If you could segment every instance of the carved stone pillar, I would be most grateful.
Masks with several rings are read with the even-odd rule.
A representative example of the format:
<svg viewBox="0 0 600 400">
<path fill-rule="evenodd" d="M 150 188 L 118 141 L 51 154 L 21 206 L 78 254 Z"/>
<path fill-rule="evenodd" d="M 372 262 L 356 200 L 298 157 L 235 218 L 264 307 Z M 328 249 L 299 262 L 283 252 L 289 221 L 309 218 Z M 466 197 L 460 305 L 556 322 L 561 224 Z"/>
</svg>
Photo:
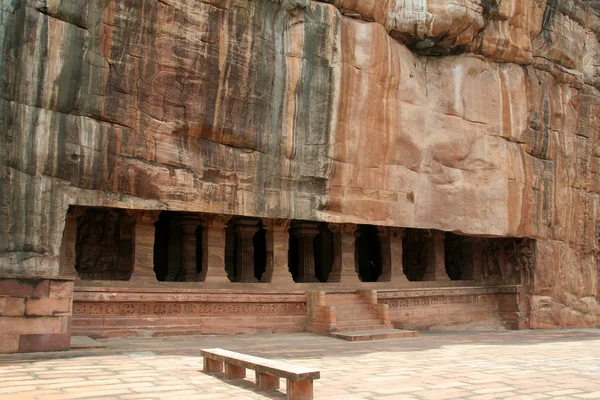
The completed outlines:
<svg viewBox="0 0 600 400">
<path fill-rule="evenodd" d="M 484 261 L 483 252 L 483 242 L 480 240 L 472 240 L 473 266 L 473 275 L 472 279 L 477 282 L 481 282 L 484 281 L 483 272 L 483 265 Z"/>
<path fill-rule="evenodd" d="M 402 228 L 390 227 L 385 238 L 380 233 L 380 237 L 382 245 L 383 257 L 382 261 L 383 265 L 383 272 L 378 282 L 390 282 L 398 284 L 409 282 L 403 270 L 403 238 L 404 232 Z M 389 254 L 389 268 L 386 268 L 386 254 Z"/>
<path fill-rule="evenodd" d="M 158 219 L 160 211 L 138 211 L 130 215 L 135 218 L 134 237 L 134 266 L 130 281 L 149 281 L 153 282 L 157 281 L 154 269 L 154 251 L 155 229 L 154 224 Z"/>
<path fill-rule="evenodd" d="M 120 220 L 119 251 L 119 262 L 116 274 L 116 279 L 123 280 L 130 279 L 132 273 L 133 273 L 135 258 L 135 232 L 136 218 L 129 213 L 122 213 Z M 152 264 L 154 268 L 154 259 Z"/>
<path fill-rule="evenodd" d="M 337 282 L 345 284 L 356 285 L 358 286 L 361 282 L 356 271 L 355 250 L 355 235 L 356 225 L 352 224 L 329 224 L 329 228 L 333 234 L 334 258 L 333 267 L 329 277 L 328 282 L 335 283 Z"/>
<path fill-rule="evenodd" d="M 71 209 L 67 212 L 65 220 L 65 225 L 63 233 L 63 237 L 61 245 L 59 263 L 59 272 L 60 276 L 74 276 L 78 277 L 76 270 L 76 251 L 77 229 L 77 218 L 86 212 L 80 207 L 71 207 Z"/>
<path fill-rule="evenodd" d="M 328 224 L 328 229 L 332 232 L 333 242 L 333 262 L 332 269 L 328 277 L 327 283 L 337 283 L 341 282 L 342 264 L 342 235 L 344 224 L 337 224 L 332 223 Z"/>
<path fill-rule="evenodd" d="M 181 217 L 180 223 L 182 234 L 182 272 L 179 281 L 194 282 L 198 280 L 196 249 L 196 231 L 203 221 L 198 215 L 186 214 Z"/>
<path fill-rule="evenodd" d="M 358 272 L 356 256 L 356 238 L 355 234 L 357 226 L 354 224 L 345 224 L 342 231 L 341 242 L 341 260 L 342 264 L 341 275 L 341 283 L 346 284 L 354 284 L 358 285 L 361 283 Z"/>
<path fill-rule="evenodd" d="M 319 232 L 318 224 L 313 222 L 300 222 L 292 224 L 291 234 L 297 238 L 298 242 L 298 267 L 297 282 L 304 283 L 318 282 L 315 273 L 314 239 Z"/>
<path fill-rule="evenodd" d="M 257 220 L 247 219 L 239 219 L 235 221 L 234 232 L 236 239 L 236 272 L 235 274 L 237 282 L 252 283 L 257 283 L 258 281 L 255 276 L 254 271 L 254 246 L 253 239 L 259 228 Z"/>
<path fill-rule="evenodd" d="M 290 220 L 271 220 L 263 223 L 263 225 L 267 231 L 266 237 L 267 245 L 267 260 L 266 269 L 261 279 L 261 282 L 280 284 L 292 284 L 294 281 L 289 269 L 288 259 L 289 255 L 289 230 Z"/>
<path fill-rule="evenodd" d="M 204 282 L 225 283 L 230 282 L 225 271 L 225 247 L 226 227 L 229 217 L 219 216 L 215 216 L 203 220 L 202 240 L 203 248 L 202 271 L 199 280 Z"/>
<path fill-rule="evenodd" d="M 390 282 L 392 274 L 391 267 L 392 269 L 391 251 L 390 228 L 382 226 L 378 226 L 377 229 L 379 238 L 381 245 L 381 253 L 382 257 L 381 260 L 382 270 L 381 274 L 376 282 Z"/>
<path fill-rule="evenodd" d="M 433 242 L 428 249 L 431 253 L 428 258 L 432 258 L 432 262 L 428 264 L 426 273 L 423 279 L 425 281 L 450 282 L 451 281 L 446 271 L 445 264 L 444 234 L 442 231 L 433 231 Z"/>
</svg>

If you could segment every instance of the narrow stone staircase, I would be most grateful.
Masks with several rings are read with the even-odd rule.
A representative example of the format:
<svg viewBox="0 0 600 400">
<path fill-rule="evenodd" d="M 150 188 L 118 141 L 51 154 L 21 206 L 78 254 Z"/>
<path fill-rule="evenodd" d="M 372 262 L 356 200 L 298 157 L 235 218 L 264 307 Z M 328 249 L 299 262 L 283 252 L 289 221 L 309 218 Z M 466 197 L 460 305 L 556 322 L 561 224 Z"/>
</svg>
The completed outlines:
<svg viewBox="0 0 600 400">
<path fill-rule="evenodd" d="M 394 329 L 389 319 L 389 312 L 386 306 L 377 304 L 377 295 L 375 291 L 361 291 L 357 292 L 317 292 L 311 293 L 311 304 L 312 322 L 309 326 L 309 330 L 327 334 L 333 337 L 351 341 L 364 341 L 369 340 L 413 337 L 419 334 L 415 331 Z"/>
</svg>

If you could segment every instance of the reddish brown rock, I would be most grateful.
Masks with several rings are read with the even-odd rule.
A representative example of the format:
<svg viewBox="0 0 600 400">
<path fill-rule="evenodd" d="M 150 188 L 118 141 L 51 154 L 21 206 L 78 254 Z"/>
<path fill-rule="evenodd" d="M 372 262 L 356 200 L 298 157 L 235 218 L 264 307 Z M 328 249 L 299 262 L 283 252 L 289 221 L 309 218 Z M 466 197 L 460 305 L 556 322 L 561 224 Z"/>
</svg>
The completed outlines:
<svg viewBox="0 0 600 400">
<path fill-rule="evenodd" d="M 4 335 L 0 335 L 0 354 L 13 353 L 17 353 L 19 349 L 19 345 L 20 335 L 6 335 L 2 334 Z"/>
<path fill-rule="evenodd" d="M 57 278 L 30 278 L 0 275 L 0 353 L 64 350 L 68 350 L 70 345 L 72 292 L 73 281 Z"/>
<path fill-rule="evenodd" d="M 0 316 L 20 316 L 24 315 L 25 307 L 25 299 L 17 297 L 0 297 Z"/>
<path fill-rule="evenodd" d="M 60 314 L 70 313 L 71 305 L 71 297 L 61 299 L 52 299 L 48 298 L 42 299 L 29 299 L 26 304 L 26 315 L 31 316 L 39 316 L 62 315 Z"/>
<path fill-rule="evenodd" d="M 27 276 L 57 276 L 67 209 L 74 205 L 149 210 L 169 210 L 258 217 L 435 229 L 480 236 L 525 237 L 539 240 L 531 304 L 531 326 L 597 326 L 599 176 L 600 44 L 600 7 L 597 1 L 504 0 L 408 1 L 339 0 L 322 2 L 304 0 L 164 1 L 151 0 L 82 2 L 66 1 L 0 0 L 0 133 L 0 273 Z M 32 297 L 54 295 L 50 287 L 31 288 L 2 280 L 2 295 Z M 221 272 L 224 261 L 211 244 L 201 257 Z M 214 242 L 224 242 L 224 233 L 209 223 L 204 236 Z M 146 254 L 133 254 L 132 264 L 150 261 Z M 143 239 L 147 251 L 153 246 L 149 229 Z M 72 263 L 72 253 L 61 258 Z M 274 266 L 268 275 L 278 275 Z"/>
</svg>

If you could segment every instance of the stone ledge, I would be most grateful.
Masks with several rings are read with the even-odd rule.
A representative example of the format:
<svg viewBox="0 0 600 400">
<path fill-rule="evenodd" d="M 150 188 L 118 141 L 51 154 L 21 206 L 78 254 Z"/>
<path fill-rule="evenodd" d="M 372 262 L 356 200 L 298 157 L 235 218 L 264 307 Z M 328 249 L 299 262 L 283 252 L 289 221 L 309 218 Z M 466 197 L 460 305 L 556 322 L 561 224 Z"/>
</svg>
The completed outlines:
<svg viewBox="0 0 600 400">
<path fill-rule="evenodd" d="M 125 290 L 115 290 L 111 289 L 93 290 L 89 291 L 86 289 L 76 288 L 74 292 L 74 302 L 111 302 L 115 303 L 126 302 L 177 302 L 181 303 L 192 302 L 220 302 L 243 303 L 261 303 L 268 302 L 291 303 L 306 302 L 306 292 L 260 292 L 238 291 L 234 292 L 228 291 L 191 291 L 183 292 L 175 290 L 169 291 L 155 292 L 143 290 L 139 291 L 135 289 Z"/>
<path fill-rule="evenodd" d="M 442 282 L 428 281 L 417 281 L 398 284 L 391 282 L 360 282 L 356 284 L 332 283 L 287 283 L 283 284 L 269 283 L 248 283 L 232 282 L 222 283 L 200 282 L 169 282 L 147 281 L 100 281 L 76 280 L 75 285 L 76 290 L 101 291 L 108 289 L 115 291 L 130 291 L 154 293 L 170 292 L 175 291 L 182 293 L 193 292 L 212 292 L 216 293 L 229 292 L 233 293 L 251 291 L 264 293 L 301 292 L 318 290 L 329 291 L 341 291 L 374 290 L 381 291 L 398 290 L 433 289 L 437 288 L 446 289 L 452 288 L 475 287 L 486 288 L 490 286 L 472 281 L 446 281 Z"/>
<path fill-rule="evenodd" d="M 498 286 L 473 286 L 455 287 L 435 288 L 403 289 L 383 289 L 377 291 L 378 299 L 390 299 L 415 297 L 434 296 L 452 296 L 468 294 L 518 294 L 525 285 L 500 285 Z"/>
</svg>

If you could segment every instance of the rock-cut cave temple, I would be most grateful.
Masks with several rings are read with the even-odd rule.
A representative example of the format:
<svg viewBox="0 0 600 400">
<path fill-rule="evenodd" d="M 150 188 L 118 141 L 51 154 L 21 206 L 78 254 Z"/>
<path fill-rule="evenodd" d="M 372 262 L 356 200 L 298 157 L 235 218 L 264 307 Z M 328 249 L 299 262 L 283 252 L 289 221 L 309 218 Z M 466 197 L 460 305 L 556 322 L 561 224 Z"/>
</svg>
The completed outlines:
<svg viewBox="0 0 600 400">
<path fill-rule="evenodd" d="M 314 331 L 324 333 L 374 327 L 409 329 L 525 329 L 599 327 L 600 97 L 600 0 L 0 0 L 0 353 L 69 349 L 71 335 L 110 336 Z M 342 307 L 350 301 L 371 312 L 363 321 L 348 321 Z"/>
</svg>

